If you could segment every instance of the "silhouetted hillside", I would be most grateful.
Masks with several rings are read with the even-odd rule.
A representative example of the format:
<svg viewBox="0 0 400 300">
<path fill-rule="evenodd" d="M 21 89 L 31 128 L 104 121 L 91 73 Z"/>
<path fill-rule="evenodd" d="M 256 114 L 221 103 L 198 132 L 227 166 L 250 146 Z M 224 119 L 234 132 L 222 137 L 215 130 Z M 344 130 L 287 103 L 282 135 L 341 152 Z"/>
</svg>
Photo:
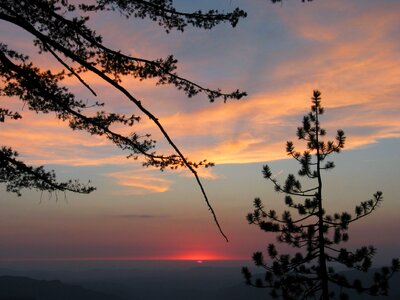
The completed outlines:
<svg viewBox="0 0 400 300">
<path fill-rule="evenodd" d="M 29 297 L 0 297 L 0 300 L 35 300 L 35 298 Z"/>
<path fill-rule="evenodd" d="M 0 270 L 0 274 L 11 274 L 15 276 L 0 276 L 0 300 L 116 300 L 154 300 L 158 299 L 169 300 L 245 300 L 249 299 L 256 300 L 270 300 L 268 289 L 258 289 L 245 285 L 244 280 L 239 267 L 218 267 L 198 266 L 182 270 L 176 269 L 119 269 L 75 271 L 24 271 Z M 390 283 L 389 297 L 371 297 L 350 292 L 350 300 L 400 300 L 400 274 L 395 274 Z M 373 269 L 371 274 L 365 274 L 361 272 L 346 272 L 349 279 L 359 278 L 366 283 L 373 274 Z M 35 280 L 19 276 L 27 276 L 43 280 Z M 257 277 L 263 278 L 263 274 L 258 274 Z M 63 283 L 52 279 L 59 278 Z"/>
<path fill-rule="evenodd" d="M 0 300 L 79 300 L 122 300 L 122 298 L 97 292 L 93 291 L 74 285 L 67 285 L 57 280 L 50 281 L 30 279 L 26 277 L 0 276 Z"/>
</svg>

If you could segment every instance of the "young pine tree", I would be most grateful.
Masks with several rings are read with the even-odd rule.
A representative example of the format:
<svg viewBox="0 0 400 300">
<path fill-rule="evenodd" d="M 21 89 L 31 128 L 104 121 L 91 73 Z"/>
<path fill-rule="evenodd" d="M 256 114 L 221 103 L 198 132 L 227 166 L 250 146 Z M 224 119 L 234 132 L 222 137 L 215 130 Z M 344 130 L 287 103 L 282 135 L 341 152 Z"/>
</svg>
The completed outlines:
<svg viewBox="0 0 400 300">
<path fill-rule="evenodd" d="M 300 182 L 295 175 L 289 174 L 284 184 L 280 186 L 267 165 L 263 166 L 263 176 L 274 184 L 276 192 L 285 193 L 285 203 L 290 209 L 295 211 L 298 217 L 294 218 L 289 210 L 284 211 L 280 218 L 274 210 L 266 210 L 259 198 L 254 199 L 254 212 L 248 214 L 247 219 L 250 224 L 256 224 L 264 231 L 277 233 L 277 242 L 285 243 L 299 250 L 295 255 L 279 254 L 274 244 L 268 245 L 268 254 L 271 262 L 267 264 L 261 252 L 254 252 L 253 257 L 255 265 L 266 269 L 265 278 L 253 280 L 250 271 L 246 267 L 242 271 L 248 284 L 258 287 L 270 288 L 270 293 L 273 298 L 294 299 L 348 299 L 346 289 L 353 289 L 360 293 L 365 293 L 371 295 L 386 295 L 388 291 L 388 281 L 394 273 L 399 270 L 399 259 L 393 259 L 391 267 L 385 267 L 373 275 L 373 284 L 366 286 L 359 280 L 348 280 L 344 274 L 335 272 L 333 265 L 342 264 L 348 268 L 366 272 L 370 269 L 373 257 L 376 251 L 373 246 L 359 248 L 352 252 L 338 245 L 349 240 L 348 231 L 349 224 L 367 216 L 375 210 L 383 200 L 381 191 L 376 192 L 371 200 L 363 202 L 355 208 L 355 217 L 346 212 L 329 215 L 324 211 L 324 204 L 322 172 L 334 168 L 334 163 L 327 160 L 331 154 L 340 152 L 345 143 L 345 136 L 343 130 L 338 130 L 335 141 L 323 141 L 326 131 L 320 126 L 320 116 L 324 111 L 321 105 L 321 95 L 320 91 L 313 91 L 311 112 L 303 118 L 302 126 L 297 129 L 298 138 L 306 142 L 306 150 L 302 153 L 295 151 L 292 141 L 287 142 L 286 148 L 287 154 L 297 160 L 301 166 L 298 175 L 307 178 L 312 183 L 311 188 L 303 188 Z M 335 286 L 339 286 L 340 293 L 335 293 Z M 300 202 L 294 200 L 301 197 Z"/>
</svg>

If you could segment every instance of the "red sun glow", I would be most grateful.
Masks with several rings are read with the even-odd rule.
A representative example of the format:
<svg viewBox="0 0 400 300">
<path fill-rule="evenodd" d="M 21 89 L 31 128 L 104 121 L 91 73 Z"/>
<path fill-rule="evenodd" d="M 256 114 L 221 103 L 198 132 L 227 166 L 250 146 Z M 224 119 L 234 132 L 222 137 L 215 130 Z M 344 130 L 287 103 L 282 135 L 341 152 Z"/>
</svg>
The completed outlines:
<svg viewBox="0 0 400 300">
<path fill-rule="evenodd" d="M 178 255 L 174 257 L 170 258 L 173 260 L 189 260 L 194 261 L 200 264 L 210 260 L 225 260 L 229 258 L 221 257 L 216 255 L 204 253 L 189 253 L 191 254 L 186 254 Z"/>
</svg>

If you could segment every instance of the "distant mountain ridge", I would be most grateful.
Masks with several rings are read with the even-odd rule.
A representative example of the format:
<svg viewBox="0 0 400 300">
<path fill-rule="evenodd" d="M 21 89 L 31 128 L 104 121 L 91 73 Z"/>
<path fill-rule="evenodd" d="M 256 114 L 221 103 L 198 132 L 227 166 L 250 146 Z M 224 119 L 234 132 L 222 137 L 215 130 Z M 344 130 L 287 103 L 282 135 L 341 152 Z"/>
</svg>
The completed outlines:
<svg viewBox="0 0 400 300">
<path fill-rule="evenodd" d="M 165 270 L 116 269 L 104 270 L 68 271 L 15 271 L 0 269 L 0 273 L 8 276 L 0 276 L 0 300 L 145 300 L 236 300 L 270 300 L 269 291 L 265 289 L 258 289 L 245 285 L 239 267 L 220 267 L 198 266 L 193 268 L 182 270 L 171 269 Z M 400 274 L 395 274 L 390 283 L 389 297 L 374 297 L 350 292 L 349 295 L 351 300 L 400 300 Z M 369 274 L 350 272 L 345 272 L 350 280 L 358 278 L 367 283 L 371 278 L 374 270 Z M 261 273 L 255 276 L 262 278 L 265 276 Z M 56 277 L 63 281 L 53 280 Z M 27 276 L 38 279 L 31 279 Z"/>
<path fill-rule="evenodd" d="M 9 276 L 0 276 L 0 300 L 77 300 L 124 300 L 124 299 L 116 296 L 97 292 L 75 285 L 64 284 L 58 280 L 38 280 L 25 277 Z"/>
<path fill-rule="evenodd" d="M 35 298 L 29 297 L 15 297 L 9 296 L 11 297 L 0 297 L 0 300 L 35 300 Z"/>
</svg>

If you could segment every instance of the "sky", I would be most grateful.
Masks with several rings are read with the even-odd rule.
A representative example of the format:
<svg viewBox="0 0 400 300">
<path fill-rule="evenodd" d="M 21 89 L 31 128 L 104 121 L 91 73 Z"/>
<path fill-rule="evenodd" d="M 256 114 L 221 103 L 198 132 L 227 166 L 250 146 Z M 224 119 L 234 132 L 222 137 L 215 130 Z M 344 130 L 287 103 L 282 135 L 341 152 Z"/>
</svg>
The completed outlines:
<svg viewBox="0 0 400 300">
<path fill-rule="evenodd" d="M 0 186 L 0 260 L 149 259 L 249 259 L 254 251 L 264 250 L 276 237 L 247 224 L 245 217 L 252 209 L 252 200 L 260 196 L 266 207 L 280 211 L 284 210 L 283 195 L 275 193 L 272 185 L 262 178 L 261 167 L 268 162 L 278 180 L 284 181 L 288 174 L 297 172 L 298 166 L 286 157 L 285 144 L 288 139 L 296 142 L 295 132 L 304 115 L 308 113 L 313 89 L 322 91 L 322 103 L 326 110 L 322 123 L 331 138 L 339 128 L 344 130 L 347 137 L 345 150 L 334 157 L 336 168 L 323 176 L 327 211 L 352 211 L 359 202 L 370 199 L 377 189 L 383 191 L 384 201 L 376 212 L 351 227 L 349 247 L 373 244 L 378 248 L 377 261 L 382 262 L 400 254 L 400 240 L 395 238 L 400 228 L 398 214 L 400 210 L 400 100 L 400 2 L 395 0 L 340 0 L 336 1 L 318 0 L 308 3 L 285 1 L 282 5 L 258 0 L 174 1 L 178 8 L 187 11 L 216 8 L 230 11 L 239 6 L 249 14 L 234 28 L 224 24 L 209 30 L 193 29 L 167 34 L 155 24 L 147 20 L 123 19 L 116 13 L 103 13 L 93 16 L 89 23 L 103 38 L 106 45 L 132 55 L 154 59 L 172 54 L 179 60 L 177 72 L 182 76 L 210 88 L 220 88 L 225 91 L 244 90 L 249 96 L 238 101 L 209 103 L 204 94 L 188 99 L 182 92 L 167 86 L 156 86 L 154 80 L 140 81 L 125 77 L 122 84 L 151 111 L 155 114 L 185 155 L 194 160 L 205 159 L 216 163 L 215 167 L 199 171 L 205 187 L 222 227 L 229 239 L 229 244 L 219 234 L 198 187 L 189 172 L 182 170 L 161 172 L 151 168 L 143 168 L 140 161 L 126 160 L 127 153 L 120 150 L 103 138 L 71 130 L 53 115 L 37 115 L 25 109 L 17 99 L 0 98 L 2 107 L 20 108 L 23 120 L 1 124 L 0 144 L 14 147 L 26 162 L 56 170 L 59 179 L 76 178 L 83 182 L 90 181 L 98 189 L 90 195 L 62 194 L 57 195 L 24 190 L 21 197 L 5 192 L 4 186 Z M 107 109 L 120 113 L 139 114 L 138 109 L 120 94 L 94 76 L 84 78 L 98 93 L 98 99 L 93 98 L 76 79 L 68 79 L 64 84 L 81 99 L 105 101 Z M 31 45 L 32 37 L 4 22 L 0 26 L 1 39 L 15 50 L 26 52 L 43 68 L 60 69 L 56 61 L 39 55 Z M 167 153 L 173 152 L 151 121 L 144 119 L 135 129 L 141 133 L 150 133 L 158 142 L 158 152 Z"/>
</svg>

